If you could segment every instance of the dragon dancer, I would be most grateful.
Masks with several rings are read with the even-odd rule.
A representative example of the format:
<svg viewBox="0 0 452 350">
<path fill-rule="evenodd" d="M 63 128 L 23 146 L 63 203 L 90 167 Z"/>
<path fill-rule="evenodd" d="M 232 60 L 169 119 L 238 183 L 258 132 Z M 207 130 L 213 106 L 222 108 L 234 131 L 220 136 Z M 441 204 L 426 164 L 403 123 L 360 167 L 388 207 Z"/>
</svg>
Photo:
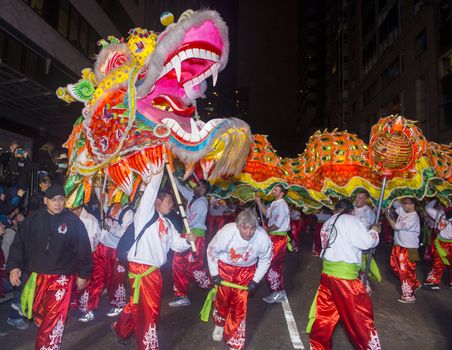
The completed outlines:
<svg viewBox="0 0 452 350">
<path fill-rule="evenodd" d="M 93 274 L 87 288 L 79 299 L 79 309 L 84 313 L 79 319 L 80 322 L 91 322 L 95 317 L 93 310 L 97 309 L 103 289 L 107 286 L 108 298 L 112 308 L 107 314 L 108 317 L 115 317 L 121 312 L 126 303 L 126 291 L 125 287 L 126 279 L 126 267 L 121 264 L 116 256 L 116 248 L 121 237 L 129 225 L 133 222 L 134 216 L 134 211 L 129 206 L 123 207 L 120 202 L 115 202 L 108 208 L 105 220 L 105 228 L 103 228 L 99 239 L 99 243 L 93 254 Z"/>
<path fill-rule="evenodd" d="M 245 210 L 238 215 L 235 223 L 229 223 L 219 230 L 209 245 L 207 255 L 210 273 L 215 284 L 219 286 L 215 301 L 215 308 L 213 313 L 215 326 L 212 336 L 215 341 L 223 341 L 232 349 L 243 349 L 245 342 L 245 331 L 248 293 L 253 293 L 259 283 L 266 273 L 271 263 L 272 251 L 272 243 L 264 229 L 258 226 L 258 220 L 254 212 Z M 222 280 L 243 287 L 247 287 L 247 291 L 229 286 L 221 285 Z"/>
<path fill-rule="evenodd" d="M 286 293 L 284 289 L 283 278 L 283 273 L 284 259 L 286 252 L 288 241 L 288 232 L 290 228 L 290 213 L 288 205 L 284 198 L 287 191 L 282 185 L 275 185 L 271 192 L 275 199 L 268 208 L 263 205 L 260 198 L 256 196 L 255 200 L 263 214 L 268 218 L 268 230 L 272 243 L 272 261 L 268 272 L 266 275 L 266 281 L 272 293 L 268 296 L 262 299 L 267 303 L 273 303 L 280 302 L 286 298 Z"/>
<path fill-rule="evenodd" d="M 194 190 L 190 190 L 178 182 L 178 186 L 179 190 L 188 202 L 186 209 L 187 216 L 190 229 L 198 238 L 196 241 L 196 253 L 190 250 L 182 253 L 176 252 L 173 257 L 172 271 L 173 275 L 173 288 L 176 299 L 168 304 L 171 307 L 186 306 L 191 304 L 187 294 L 191 279 L 201 288 L 208 289 L 211 285 L 209 275 L 204 262 L 206 248 L 205 244 L 206 224 L 206 220 L 209 204 L 206 195 L 209 189 L 209 182 L 202 180 L 196 186 Z"/>
<path fill-rule="evenodd" d="M 171 210 L 173 206 L 173 200 L 169 192 L 158 192 L 163 174 L 163 168 L 159 173 L 154 175 L 145 189 L 136 213 L 134 223 L 134 234 L 135 240 L 127 255 L 130 284 L 132 288 L 130 301 L 125 307 L 118 319 L 113 325 L 113 329 L 119 343 L 124 344 L 128 343 L 128 339 L 134 332 L 138 350 L 158 350 L 157 326 L 160 310 L 162 286 L 162 279 L 160 267 L 166 263 L 169 249 L 180 252 L 190 249 L 190 242 L 195 242 L 197 237 L 193 234 L 187 234 L 182 238 L 169 220 L 164 218 Z"/>
<path fill-rule="evenodd" d="M 368 349 L 377 350 L 381 349 L 377 332 L 374 322 L 372 303 L 359 276 L 360 267 L 362 259 L 362 251 L 376 247 L 379 241 L 379 227 L 374 225 L 368 230 L 353 214 L 353 205 L 349 200 L 341 199 L 335 205 L 335 215 L 326 221 L 321 230 L 323 268 L 320 280 L 320 284 L 309 314 L 309 322 L 306 331 L 309 335 L 311 349 L 316 350 L 332 349 L 332 336 L 337 323 L 341 320 L 350 339 L 357 349 L 367 350 Z"/>
</svg>

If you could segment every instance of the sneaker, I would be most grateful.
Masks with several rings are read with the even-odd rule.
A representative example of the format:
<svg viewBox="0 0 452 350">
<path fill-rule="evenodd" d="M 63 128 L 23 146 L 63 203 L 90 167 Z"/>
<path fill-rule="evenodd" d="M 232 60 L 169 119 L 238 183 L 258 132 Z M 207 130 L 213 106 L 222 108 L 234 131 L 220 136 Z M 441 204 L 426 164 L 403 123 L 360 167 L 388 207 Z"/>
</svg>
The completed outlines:
<svg viewBox="0 0 452 350">
<path fill-rule="evenodd" d="M 20 316 L 24 316 L 24 314 L 22 312 L 21 306 L 20 304 L 12 303 L 10 304 L 12 305 L 10 305 L 12 309 L 16 310 L 19 314 Z"/>
<path fill-rule="evenodd" d="M 171 307 L 187 306 L 191 304 L 191 302 L 188 297 L 184 296 L 186 297 L 177 297 L 176 300 L 173 301 L 168 304 Z"/>
<path fill-rule="evenodd" d="M 117 316 L 122 312 L 123 308 L 122 308 L 115 307 L 111 308 L 109 312 L 106 315 L 106 316 L 111 317 L 115 317 Z"/>
<path fill-rule="evenodd" d="M 19 329 L 24 330 L 28 329 L 29 326 L 27 322 L 26 322 L 21 318 L 18 319 L 14 318 L 8 318 L 7 320 L 7 324 L 11 326 L 15 327 Z"/>
<path fill-rule="evenodd" d="M 286 293 L 284 290 L 280 290 L 282 291 L 274 292 L 268 296 L 263 298 L 263 301 L 270 304 L 273 303 L 279 303 L 286 299 L 287 297 Z"/>
<path fill-rule="evenodd" d="M 86 323 L 94 320 L 95 318 L 93 311 L 89 310 L 81 316 L 78 320 L 80 322 Z"/>
<path fill-rule="evenodd" d="M 223 337 L 224 327 L 222 327 L 215 325 L 215 326 L 214 330 L 212 334 L 212 338 L 213 340 L 218 342 L 222 341 Z"/>
<path fill-rule="evenodd" d="M 440 288 L 438 284 L 430 283 L 427 282 L 422 285 L 422 287 L 423 289 L 431 291 L 439 291 L 440 289 Z"/>
<path fill-rule="evenodd" d="M 116 322 L 115 322 L 110 325 L 110 328 L 116 339 L 118 344 L 125 346 L 130 344 L 128 343 L 130 343 L 128 339 L 124 338 L 118 336 L 114 328 L 114 327 L 116 324 Z"/>
<path fill-rule="evenodd" d="M 416 300 L 414 299 L 404 299 L 400 298 L 396 300 L 398 301 L 398 302 L 406 304 L 411 304 L 415 303 Z"/>
</svg>

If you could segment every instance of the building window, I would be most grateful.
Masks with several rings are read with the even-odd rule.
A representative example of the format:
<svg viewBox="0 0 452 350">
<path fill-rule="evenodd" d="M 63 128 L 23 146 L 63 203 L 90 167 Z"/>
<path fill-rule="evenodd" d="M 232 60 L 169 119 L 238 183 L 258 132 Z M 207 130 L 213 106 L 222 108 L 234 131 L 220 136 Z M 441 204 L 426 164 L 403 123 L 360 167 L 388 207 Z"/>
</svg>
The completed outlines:
<svg viewBox="0 0 452 350">
<path fill-rule="evenodd" d="M 428 111 L 427 110 L 428 105 L 427 104 L 427 84 L 425 79 L 418 79 L 415 86 L 416 88 L 415 93 L 416 91 L 416 119 L 421 122 L 425 122 L 427 118 Z"/>
<path fill-rule="evenodd" d="M 423 53 L 426 50 L 427 46 L 427 41 L 426 30 L 424 29 L 416 36 L 415 41 L 415 55 L 416 57 Z"/>
<path fill-rule="evenodd" d="M 23 0 L 50 25 L 62 35 L 74 46 L 90 59 L 94 58 L 96 48 L 96 44 L 100 37 L 99 35 L 80 14 L 72 5 L 68 0 L 62 0 L 58 1 L 50 0 Z"/>
</svg>

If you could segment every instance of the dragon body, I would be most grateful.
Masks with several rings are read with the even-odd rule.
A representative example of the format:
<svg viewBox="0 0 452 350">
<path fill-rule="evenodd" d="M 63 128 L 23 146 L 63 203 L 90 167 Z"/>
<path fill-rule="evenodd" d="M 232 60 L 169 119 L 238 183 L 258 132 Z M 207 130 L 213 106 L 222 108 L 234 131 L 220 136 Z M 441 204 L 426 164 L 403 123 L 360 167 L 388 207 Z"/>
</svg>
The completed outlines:
<svg viewBox="0 0 452 350">
<path fill-rule="evenodd" d="M 378 199 L 383 176 L 389 178 L 384 197 L 384 205 L 388 205 L 393 199 L 408 195 L 421 199 L 427 196 L 437 196 L 445 202 L 449 201 L 452 191 L 452 151 L 450 146 L 428 142 L 414 122 L 399 116 L 390 116 L 379 120 L 372 128 L 369 145 L 348 131 L 318 131 L 310 137 L 305 151 L 296 158 L 280 158 L 264 135 L 251 135 L 249 125 L 237 118 L 217 118 L 204 123 L 196 115 L 196 100 L 204 95 L 209 77 L 215 86 L 220 71 L 227 64 L 229 47 L 227 26 L 216 11 L 188 11 L 182 14 L 177 23 L 172 23 L 160 34 L 140 28 L 130 30 L 127 40 L 110 37 L 99 42 L 102 47 L 93 69 L 84 69 L 80 81 L 57 90 L 57 96 L 69 103 L 77 101 L 85 104 L 66 144 L 69 157 L 68 179 L 65 188 L 69 196 L 68 206 L 77 206 L 89 200 L 93 186 L 103 181 L 115 193 L 128 198 L 136 193 L 140 183 L 148 182 L 167 154 L 170 161 L 174 157 L 178 158 L 187 176 L 193 171 L 213 184 L 212 194 L 224 198 L 232 196 L 245 201 L 253 199 L 257 191 L 267 196 L 276 183 L 288 188 L 288 200 L 298 206 L 313 208 L 333 205 L 333 197 L 350 197 L 359 188 L 367 189 L 375 203 Z"/>
</svg>

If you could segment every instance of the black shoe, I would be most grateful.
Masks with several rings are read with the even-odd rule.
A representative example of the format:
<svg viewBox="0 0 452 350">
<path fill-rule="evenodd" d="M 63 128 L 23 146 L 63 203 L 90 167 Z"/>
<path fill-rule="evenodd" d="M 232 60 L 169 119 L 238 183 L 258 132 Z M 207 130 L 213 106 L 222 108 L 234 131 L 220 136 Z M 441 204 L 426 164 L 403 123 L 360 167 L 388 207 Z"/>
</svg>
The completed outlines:
<svg viewBox="0 0 452 350">
<path fill-rule="evenodd" d="M 440 288 L 438 284 L 430 283 L 424 283 L 422 286 L 423 289 L 431 291 L 439 291 L 440 289 Z"/>
<path fill-rule="evenodd" d="M 118 344 L 125 346 L 129 345 L 130 341 L 128 339 L 124 338 L 118 336 L 114 328 L 116 322 L 115 322 L 110 325 L 110 328 L 114 335 L 116 339 Z"/>
</svg>

